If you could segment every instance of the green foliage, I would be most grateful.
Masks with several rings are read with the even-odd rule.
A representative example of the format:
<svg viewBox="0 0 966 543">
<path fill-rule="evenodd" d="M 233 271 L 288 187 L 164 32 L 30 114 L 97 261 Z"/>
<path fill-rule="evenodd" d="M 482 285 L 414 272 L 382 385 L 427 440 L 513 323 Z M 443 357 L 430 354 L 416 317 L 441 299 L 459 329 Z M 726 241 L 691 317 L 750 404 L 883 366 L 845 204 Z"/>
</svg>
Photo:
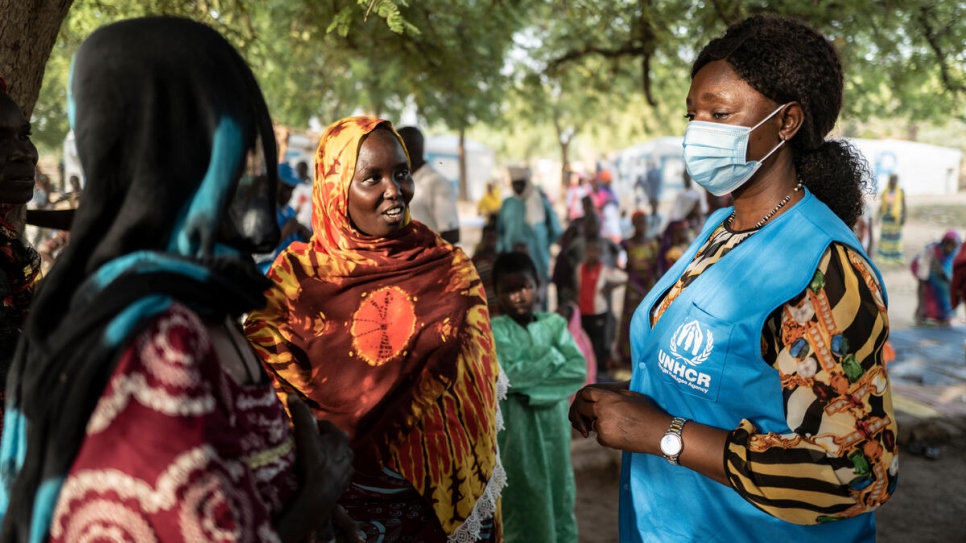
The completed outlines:
<svg viewBox="0 0 966 543">
<path fill-rule="evenodd" d="M 404 0 L 399 0 L 398 3 L 391 0 L 357 0 L 358 5 L 366 7 L 366 20 L 371 12 L 385 20 L 386 24 L 391 31 L 400 34 L 407 32 L 414 34 L 419 34 L 418 28 L 406 21 L 400 11 L 399 6 L 408 7 L 408 3 Z M 326 29 L 327 34 L 335 31 L 343 38 L 347 37 L 354 21 L 357 17 L 357 9 L 351 6 L 345 6 L 332 17 L 332 21 Z"/>
<path fill-rule="evenodd" d="M 64 109 L 69 61 L 82 39 L 99 26 L 123 18 L 153 14 L 186 16 L 210 24 L 228 37 L 251 63 L 275 118 L 285 125 L 304 126 L 315 116 L 324 124 L 357 111 L 394 118 L 412 104 L 425 124 L 458 130 L 472 128 L 488 141 L 502 133 L 507 155 L 520 159 L 561 150 L 564 144 L 592 145 L 599 149 L 617 149 L 642 139 L 684 132 L 683 103 L 690 80 L 689 67 L 700 47 L 736 20 L 767 11 L 800 18 L 827 35 L 841 52 L 847 73 L 843 129 L 870 136 L 878 129 L 878 119 L 895 119 L 911 136 L 954 119 L 966 119 L 966 2 L 947 0 L 494 0 L 75 0 L 47 66 L 43 88 L 33 115 L 35 140 L 44 151 L 58 150 L 68 128 Z"/>
<path fill-rule="evenodd" d="M 413 103 L 426 123 L 441 122 L 456 130 L 481 122 L 493 122 L 498 116 L 505 79 L 501 72 L 515 32 L 524 22 L 520 2 L 484 0 L 470 0 L 458 3 L 440 0 L 424 0 L 412 3 L 377 0 L 371 3 L 372 11 L 385 19 L 386 24 L 372 25 L 356 15 L 354 2 L 370 4 L 371 0 L 345 0 L 318 7 L 302 22 L 316 34 L 324 30 L 328 39 L 318 42 L 320 49 L 338 52 L 344 62 L 354 64 L 353 78 L 361 84 L 360 105 L 370 113 L 394 111 L 408 103 Z"/>
<path fill-rule="evenodd" d="M 220 32 L 239 49 L 252 66 L 277 121 L 303 127 L 311 117 L 336 118 L 350 114 L 357 106 L 354 100 L 362 86 L 354 77 L 366 69 L 331 44 L 330 37 L 300 22 L 315 16 L 317 1 L 307 0 L 76 0 L 61 28 L 56 44 L 47 64 L 42 88 L 32 116 L 35 142 L 44 153 L 58 153 L 69 128 L 66 115 L 66 92 L 70 61 L 83 39 L 99 27 L 122 19 L 152 15 L 183 16 L 208 24 Z M 367 20 L 367 8 L 372 7 L 373 26 L 415 33 L 419 32 L 400 17 L 398 6 L 407 6 L 405 0 L 360 0 L 345 17 L 353 22 Z"/>
<path fill-rule="evenodd" d="M 47 64 L 43 83 L 37 103 L 32 113 L 33 133 L 32 139 L 43 153 L 56 153 L 60 151 L 64 139 L 69 130 L 66 112 L 67 82 L 71 60 L 77 49 L 87 36 L 101 26 L 123 19 L 151 15 L 185 16 L 206 23 L 217 29 L 244 52 L 255 41 L 256 33 L 251 21 L 249 0 L 196 0 L 192 1 L 172 0 L 76 0 L 61 27 L 59 35 Z"/>
<path fill-rule="evenodd" d="M 626 99 L 642 92 L 650 106 L 644 113 L 623 108 L 625 124 L 635 124 L 651 136 L 682 132 L 684 126 L 679 116 L 689 80 L 689 66 L 701 46 L 724 31 L 728 24 L 757 13 L 773 13 L 801 19 L 829 37 L 842 55 L 846 73 L 844 119 L 895 118 L 904 123 L 944 124 L 950 117 L 966 120 L 966 24 L 966 3 L 949 0 L 771 0 L 710 0 L 693 2 L 681 0 L 599 0 L 594 2 L 572 0 L 537 2 L 549 14 L 533 24 L 543 30 L 543 38 L 533 56 L 543 59 L 540 71 L 555 78 L 568 71 L 596 73 L 587 86 L 605 85 Z"/>
</svg>

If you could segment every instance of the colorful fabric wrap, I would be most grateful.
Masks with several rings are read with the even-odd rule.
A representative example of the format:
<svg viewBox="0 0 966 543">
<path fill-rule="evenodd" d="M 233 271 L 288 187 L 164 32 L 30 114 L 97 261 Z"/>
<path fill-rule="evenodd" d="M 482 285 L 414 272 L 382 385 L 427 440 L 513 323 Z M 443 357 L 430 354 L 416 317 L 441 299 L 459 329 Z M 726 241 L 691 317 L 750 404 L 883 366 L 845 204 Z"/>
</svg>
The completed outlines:
<svg viewBox="0 0 966 543">
<path fill-rule="evenodd" d="M 332 421 L 350 435 L 357 472 L 376 473 L 384 466 L 402 475 L 432 506 L 449 538 L 462 541 L 476 536 L 482 521 L 497 514 L 497 501 L 504 477 L 497 453 L 497 383 L 499 372 L 483 288 L 468 256 L 407 215 L 403 228 L 386 238 L 369 237 L 355 230 L 348 215 L 348 192 L 362 140 L 376 128 L 393 130 L 386 120 L 358 117 L 340 120 L 324 132 L 318 149 L 313 197 L 313 238 L 307 243 L 294 243 L 278 257 L 266 276 L 275 283 L 267 293 L 268 307 L 252 313 L 246 324 L 247 335 L 275 381 L 280 397 L 295 393 L 304 398 L 318 418 Z"/>
</svg>

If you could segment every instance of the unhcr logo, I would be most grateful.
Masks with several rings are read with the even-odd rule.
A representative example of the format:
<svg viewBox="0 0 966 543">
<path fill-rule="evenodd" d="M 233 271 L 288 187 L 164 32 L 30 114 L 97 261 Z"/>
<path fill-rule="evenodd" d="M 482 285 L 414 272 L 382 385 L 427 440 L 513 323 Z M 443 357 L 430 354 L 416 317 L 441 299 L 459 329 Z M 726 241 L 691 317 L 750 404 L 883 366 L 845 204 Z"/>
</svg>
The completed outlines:
<svg viewBox="0 0 966 543">
<path fill-rule="evenodd" d="M 658 357 L 659 366 L 662 372 L 675 381 L 690 388 L 695 391 L 706 394 L 712 384 L 712 378 L 709 374 L 699 371 L 695 367 L 700 365 L 708 359 L 714 348 L 714 338 L 710 329 L 701 326 L 700 322 L 694 320 L 680 325 L 672 336 L 669 348 L 670 353 L 666 352 L 663 348 L 659 350 Z"/>
<path fill-rule="evenodd" d="M 703 329 L 698 321 L 694 320 L 679 326 L 672 338 L 670 348 L 671 353 L 674 357 L 683 361 L 690 365 L 695 366 L 702 364 L 710 356 L 714 346 L 714 339 L 710 329 Z"/>
</svg>

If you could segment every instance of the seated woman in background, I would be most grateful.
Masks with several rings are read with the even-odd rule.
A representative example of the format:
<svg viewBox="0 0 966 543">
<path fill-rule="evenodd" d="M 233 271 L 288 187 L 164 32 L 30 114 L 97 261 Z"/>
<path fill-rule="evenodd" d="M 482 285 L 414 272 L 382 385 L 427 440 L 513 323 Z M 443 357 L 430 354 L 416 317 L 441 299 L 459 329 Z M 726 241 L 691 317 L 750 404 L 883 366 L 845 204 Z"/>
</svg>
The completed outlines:
<svg viewBox="0 0 966 543">
<path fill-rule="evenodd" d="M 53 541 L 75 542 L 102 536 L 115 540 L 169 542 L 196 541 L 305 541 L 314 529 L 324 529 L 352 470 L 347 437 L 329 424 L 318 427 L 305 405 L 289 403 L 295 422 L 294 436 L 284 409 L 235 319 L 264 303 L 265 280 L 255 267 L 250 253 L 273 247 L 278 238 L 274 206 L 276 150 L 271 120 L 253 74 L 225 39 L 204 25 L 177 18 L 145 18 L 113 24 L 96 31 L 82 44 L 74 60 L 68 97 L 80 160 L 88 179 L 84 205 L 77 211 L 71 242 L 38 292 L 10 373 L 5 427 L 0 452 L 0 539 L 4 542 Z"/>
<path fill-rule="evenodd" d="M 497 451 L 497 379 L 500 374 L 481 281 L 468 256 L 422 224 L 409 218 L 408 205 L 414 190 L 408 158 L 400 139 L 388 121 L 356 116 L 338 121 L 326 129 L 318 147 L 313 195 L 313 236 L 308 243 L 294 243 L 277 258 L 267 275 L 273 283 L 267 308 L 252 312 L 245 326 L 248 337 L 273 377 L 279 395 L 303 397 L 318 418 L 330 420 L 349 434 L 356 459 L 354 480 L 340 502 L 361 527 L 368 541 L 502 541 L 498 500 L 505 476 Z"/>
<path fill-rule="evenodd" d="M 957 305 L 953 301 L 959 298 L 953 294 L 953 282 L 954 262 L 961 243 L 959 235 L 955 230 L 949 230 L 940 241 L 928 244 L 912 263 L 911 268 L 918 281 L 918 303 L 915 315 L 916 325 L 935 324 L 949 326 Z"/>
<path fill-rule="evenodd" d="M 951 287 L 951 299 L 953 308 L 958 307 L 960 303 L 966 303 L 966 243 L 962 243 L 953 261 L 953 269 Z"/>
</svg>

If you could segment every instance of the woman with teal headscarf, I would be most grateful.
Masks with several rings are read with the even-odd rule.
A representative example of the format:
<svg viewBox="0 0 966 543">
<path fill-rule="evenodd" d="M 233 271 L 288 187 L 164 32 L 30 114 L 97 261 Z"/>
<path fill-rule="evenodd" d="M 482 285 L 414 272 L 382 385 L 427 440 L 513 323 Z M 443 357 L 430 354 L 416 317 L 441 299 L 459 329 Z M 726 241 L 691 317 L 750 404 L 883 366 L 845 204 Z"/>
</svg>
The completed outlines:
<svg viewBox="0 0 966 543">
<path fill-rule="evenodd" d="M 306 405 L 290 402 L 295 436 L 270 381 L 250 351 L 236 318 L 264 304 L 265 282 L 250 255 L 274 248 L 280 234 L 275 220 L 276 148 L 269 113 L 251 71 L 229 44 L 213 30 L 188 20 L 148 17 L 117 23 L 96 31 L 83 43 L 72 65 L 68 109 L 87 183 L 84 204 L 74 217 L 71 242 L 46 279 L 35 300 L 7 380 L 6 418 L 0 453 L 0 542 L 76 541 L 101 534 L 119 539 L 143 541 L 301 541 L 326 521 L 352 470 L 346 436 L 331 426 L 318 428 Z"/>
</svg>

